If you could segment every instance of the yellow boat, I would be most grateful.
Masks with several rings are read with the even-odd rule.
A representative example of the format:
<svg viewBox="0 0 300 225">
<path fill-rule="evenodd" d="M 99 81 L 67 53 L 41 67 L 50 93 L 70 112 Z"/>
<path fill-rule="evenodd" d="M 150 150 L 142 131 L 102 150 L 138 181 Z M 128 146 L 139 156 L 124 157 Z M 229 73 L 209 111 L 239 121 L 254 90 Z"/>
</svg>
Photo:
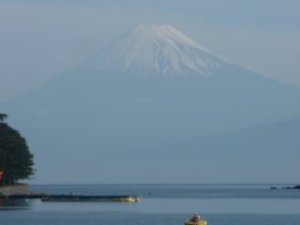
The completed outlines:
<svg viewBox="0 0 300 225">
<path fill-rule="evenodd" d="M 118 198 L 113 200 L 113 201 L 118 202 L 133 203 L 135 203 L 140 202 L 140 198 L 139 198 L 135 196 L 130 196 L 128 197 Z"/>
<path fill-rule="evenodd" d="M 192 218 L 185 221 L 184 225 L 205 225 L 209 224 L 206 222 L 208 221 L 203 218 L 199 216 L 201 215 L 195 214 Z"/>
</svg>

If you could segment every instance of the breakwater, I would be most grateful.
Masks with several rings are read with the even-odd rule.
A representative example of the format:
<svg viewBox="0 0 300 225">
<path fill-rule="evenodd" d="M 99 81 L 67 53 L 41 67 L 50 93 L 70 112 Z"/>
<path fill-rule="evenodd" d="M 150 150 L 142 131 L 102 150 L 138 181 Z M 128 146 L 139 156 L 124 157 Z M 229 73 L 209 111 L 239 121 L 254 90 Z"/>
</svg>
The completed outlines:
<svg viewBox="0 0 300 225">
<path fill-rule="evenodd" d="M 55 194 L 47 194 L 31 193 L 29 194 L 18 194 L 6 195 L 0 194 L 0 199 L 39 199 L 44 202 L 116 202 L 135 203 L 141 201 L 139 200 L 141 199 L 136 196 L 126 195 L 113 195 L 109 196 L 99 195 L 77 195 L 71 194 L 67 195 L 63 194 L 59 195 Z"/>
</svg>

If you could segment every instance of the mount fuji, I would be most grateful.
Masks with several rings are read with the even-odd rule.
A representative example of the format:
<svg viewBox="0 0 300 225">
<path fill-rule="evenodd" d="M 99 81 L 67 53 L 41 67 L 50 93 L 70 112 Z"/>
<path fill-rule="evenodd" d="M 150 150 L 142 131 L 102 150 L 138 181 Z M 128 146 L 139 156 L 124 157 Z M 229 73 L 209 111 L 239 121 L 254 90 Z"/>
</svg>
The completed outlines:
<svg viewBox="0 0 300 225">
<path fill-rule="evenodd" d="M 36 90 L 14 100 L 1 105 L 1 110 L 9 115 L 10 121 L 28 140 L 32 150 L 35 154 L 38 169 L 37 182 L 85 182 L 89 183 L 106 182 L 189 182 L 201 174 L 201 180 L 214 182 L 211 173 L 217 182 L 230 174 L 231 168 L 224 168 L 225 162 L 213 155 L 231 154 L 232 158 L 240 149 L 228 149 L 219 145 L 212 148 L 204 139 L 209 138 L 211 143 L 216 143 L 221 135 L 255 127 L 287 121 L 300 116 L 300 89 L 271 79 L 238 65 L 208 49 L 169 25 L 161 26 L 138 26 L 123 37 L 76 67 Z M 252 144 L 257 140 L 249 140 L 247 147 L 263 161 L 268 159 L 268 155 L 260 154 L 261 149 Z M 178 169 L 181 160 L 189 150 L 193 151 L 192 163 Z M 243 173 L 249 172 L 247 168 L 240 168 L 232 179 L 243 183 Z M 208 159 L 198 165 L 197 155 Z M 263 162 L 255 171 L 264 168 Z M 81 170 L 74 174 L 74 168 Z M 211 149 L 208 154 L 205 149 Z"/>
</svg>

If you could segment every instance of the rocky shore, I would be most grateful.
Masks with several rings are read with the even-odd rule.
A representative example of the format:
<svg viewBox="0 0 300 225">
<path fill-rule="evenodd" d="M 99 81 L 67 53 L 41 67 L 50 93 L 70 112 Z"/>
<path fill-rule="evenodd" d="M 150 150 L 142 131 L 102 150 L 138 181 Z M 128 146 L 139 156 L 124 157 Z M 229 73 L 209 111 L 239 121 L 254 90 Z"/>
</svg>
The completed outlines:
<svg viewBox="0 0 300 225">
<path fill-rule="evenodd" d="M 0 195 L 8 196 L 13 195 L 26 195 L 31 194 L 31 190 L 30 186 L 29 186 L 25 184 L 17 184 L 19 185 L 5 186 L 1 186 L 0 189 Z"/>
<path fill-rule="evenodd" d="M 300 185 L 297 185 L 293 186 L 287 186 L 279 188 L 275 186 L 270 187 L 271 190 L 283 189 L 284 190 L 300 190 Z"/>
</svg>

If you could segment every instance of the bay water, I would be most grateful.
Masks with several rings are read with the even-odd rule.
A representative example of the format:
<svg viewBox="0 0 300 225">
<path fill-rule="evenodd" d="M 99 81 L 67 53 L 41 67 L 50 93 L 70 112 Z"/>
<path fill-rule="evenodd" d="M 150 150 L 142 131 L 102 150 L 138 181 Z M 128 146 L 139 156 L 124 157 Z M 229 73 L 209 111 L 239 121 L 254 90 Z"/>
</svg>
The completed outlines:
<svg viewBox="0 0 300 225">
<path fill-rule="evenodd" d="M 192 184 L 135 184 L 129 185 L 121 184 L 108 185 L 31 185 L 34 192 L 54 194 L 70 194 L 97 195 L 136 195 L 142 199 L 137 203 L 89 202 L 42 202 L 38 200 L 12 201 L 0 202 L 0 225 L 84 225 L 183 225 L 184 221 L 190 217 L 195 213 L 199 213 L 208 220 L 208 225 L 300 225 L 300 190 L 286 189 L 280 188 L 291 185 L 228 185 L 220 184 L 216 185 Z M 278 186 L 277 190 L 271 190 L 270 186 Z"/>
</svg>

